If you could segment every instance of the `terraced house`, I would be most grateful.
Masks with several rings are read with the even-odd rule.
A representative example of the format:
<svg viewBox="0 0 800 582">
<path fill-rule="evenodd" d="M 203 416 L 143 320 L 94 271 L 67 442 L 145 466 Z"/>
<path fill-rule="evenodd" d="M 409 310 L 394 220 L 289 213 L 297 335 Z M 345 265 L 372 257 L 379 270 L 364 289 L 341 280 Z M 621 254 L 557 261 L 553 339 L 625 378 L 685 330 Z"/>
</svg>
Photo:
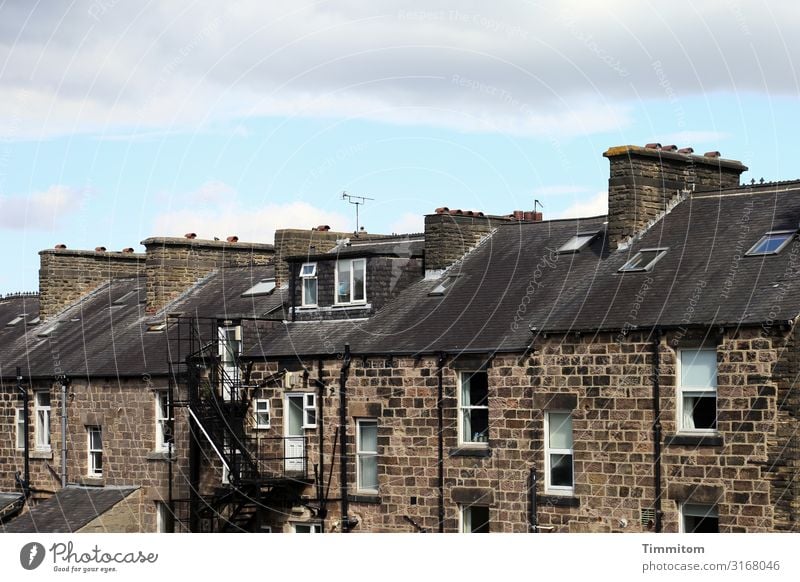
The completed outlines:
<svg viewBox="0 0 800 582">
<path fill-rule="evenodd" d="M 798 348 L 797 344 L 800 181 L 740 185 L 743 164 L 709 153 L 652 144 L 611 148 L 608 216 L 546 221 L 535 211 L 496 216 L 441 208 L 425 218 L 425 233 L 387 236 L 335 233 L 326 229 L 277 231 L 273 245 L 148 238 L 145 254 L 43 251 L 40 296 L 4 299 L 2 340 L 3 422 L 0 474 L 9 532 L 54 522 L 47 506 L 62 495 L 104 495 L 118 500 L 101 515 L 87 515 L 59 528 L 187 531 L 336 532 L 795 532 L 798 518 Z"/>
</svg>

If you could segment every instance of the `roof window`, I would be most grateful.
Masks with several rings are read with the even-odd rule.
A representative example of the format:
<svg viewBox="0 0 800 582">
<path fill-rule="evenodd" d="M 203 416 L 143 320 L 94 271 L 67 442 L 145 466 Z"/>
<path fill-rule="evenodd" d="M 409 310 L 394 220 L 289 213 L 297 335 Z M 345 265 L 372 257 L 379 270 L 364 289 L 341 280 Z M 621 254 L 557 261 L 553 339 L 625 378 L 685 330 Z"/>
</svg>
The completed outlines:
<svg viewBox="0 0 800 582">
<path fill-rule="evenodd" d="M 651 270 L 655 264 L 666 254 L 668 249 L 664 248 L 657 248 L 653 249 L 643 249 L 621 267 L 618 272 L 638 272 Z"/>
<path fill-rule="evenodd" d="M 560 254 L 565 253 L 573 253 L 578 252 L 590 244 L 597 235 L 599 233 L 596 232 L 592 233 L 579 233 L 571 238 L 559 248 L 557 252 Z"/>
<path fill-rule="evenodd" d="M 276 286 L 274 277 L 267 279 L 263 279 L 255 285 L 241 294 L 242 297 L 251 297 L 271 294 L 274 290 Z"/>
<path fill-rule="evenodd" d="M 792 239 L 797 232 L 794 230 L 788 230 L 784 231 L 773 231 L 765 233 L 757 243 L 747 251 L 746 256 L 752 256 L 767 255 L 778 254 Z"/>
<path fill-rule="evenodd" d="M 7 323 L 7 326 L 14 326 L 21 322 L 27 314 L 21 314 L 16 317 Z"/>
<path fill-rule="evenodd" d="M 447 290 L 451 287 L 459 275 L 449 275 L 442 279 L 438 285 L 432 290 L 427 294 L 430 296 L 443 296 Z"/>
</svg>

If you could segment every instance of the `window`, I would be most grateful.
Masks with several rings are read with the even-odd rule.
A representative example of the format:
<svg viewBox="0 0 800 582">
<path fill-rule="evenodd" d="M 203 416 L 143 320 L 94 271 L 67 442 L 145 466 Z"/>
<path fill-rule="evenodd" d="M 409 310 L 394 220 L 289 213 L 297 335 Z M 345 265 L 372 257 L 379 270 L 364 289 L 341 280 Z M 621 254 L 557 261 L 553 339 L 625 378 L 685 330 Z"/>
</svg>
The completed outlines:
<svg viewBox="0 0 800 582">
<path fill-rule="evenodd" d="M 358 419 L 357 422 L 357 480 L 358 490 L 375 493 L 378 493 L 378 467 L 377 463 L 378 459 L 377 440 L 377 420 Z"/>
<path fill-rule="evenodd" d="M 157 533 L 170 533 L 171 531 L 169 526 L 171 522 L 170 518 L 171 514 L 168 503 L 156 501 L 156 529 Z"/>
<path fill-rule="evenodd" d="M 253 402 L 254 427 L 257 429 L 270 429 L 270 401 L 266 399 L 255 399 Z"/>
<path fill-rule="evenodd" d="M 684 503 L 681 506 L 681 533 L 719 533 L 719 523 L 717 506 L 700 504 Z"/>
<path fill-rule="evenodd" d="M 293 533 L 321 533 L 321 528 L 319 524 L 313 523 L 297 523 L 292 525 Z"/>
<path fill-rule="evenodd" d="M 460 529 L 461 533 L 489 533 L 489 508 L 486 506 L 461 506 L 460 511 Z"/>
<path fill-rule="evenodd" d="M 253 297 L 267 295 L 271 294 L 276 287 L 275 280 L 274 278 L 269 278 L 267 279 L 263 279 L 258 283 L 241 294 L 241 297 Z"/>
<path fill-rule="evenodd" d="M 174 443 L 169 413 L 168 391 L 157 391 L 155 395 L 156 440 L 156 450 L 164 452 L 169 450 L 169 446 Z"/>
<path fill-rule="evenodd" d="M 459 444 L 488 444 L 488 416 L 488 375 L 484 370 L 474 372 L 461 372 L 459 377 L 460 381 L 459 400 Z"/>
<path fill-rule="evenodd" d="M 316 428 L 316 394 L 312 393 L 303 393 L 303 428 Z"/>
<path fill-rule="evenodd" d="M 17 450 L 23 450 L 25 447 L 25 440 L 26 436 L 25 434 L 24 411 L 22 405 L 15 408 L 15 421 L 16 433 L 15 446 Z"/>
<path fill-rule="evenodd" d="M 354 259 L 350 260 L 341 260 L 337 262 L 336 275 L 336 304 L 362 303 L 366 302 L 366 295 L 365 290 L 366 282 L 365 277 L 366 259 Z"/>
<path fill-rule="evenodd" d="M 571 414 L 567 412 L 545 412 L 545 440 L 546 492 L 568 494 L 573 492 L 573 434 Z"/>
<path fill-rule="evenodd" d="M 571 253 L 578 252 L 590 244 L 592 240 L 596 237 L 598 233 L 579 233 L 571 238 L 557 250 L 558 253 Z"/>
<path fill-rule="evenodd" d="M 221 364 L 221 383 L 224 400 L 238 399 L 239 378 L 238 357 L 241 351 L 241 326 L 221 326 L 219 329 L 219 352 Z"/>
<path fill-rule="evenodd" d="M 88 476 L 93 477 L 101 477 L 103 474 L 102 431 L 100 426 L 87 426 L 88 446 Z"/>
<path fill-rule="evenodd" d="M 318 284 L 316 272 L 317 268 L 316 263 L 304 263 L 301 268 L 300 274 L 301 282 L 301 306 L 308 307 L 316 306 L 318 299 Z"/>
<path fill-rule="evenodd" d="M 648 271 L 667 253 L 667 249 L 660 248 L 662 249 L 644 249 L 639 252 L 619 269 L 620 272 L 635 272 Z"/>
<path fill-rule="evenodd" d="M 779 253 L 792 239 L 797 231 L 791 230 L 789 231 L 776 231 L 768 232 L 762 236 L 756 244 L 747 251 L 746 255 L 752 256 L 757 255 L 766 255 Z"/>
<path fill-rule="evenodd" d="M 50 430 L 51 408 L 50 392 L 35 392 L 36 442 L 36 448 L 39 450 L 50 450 L 51 445 Z"/>
<path fill-rule="evenodd" d="M 678 403 L 679 431 L 712 433 L 716 431 L 716 413 L 717 385 L 716 374 L 717 366 L 716 351 L 712 349 L 685 349 L 679 351 L 679 394 Z"/>
</svg>

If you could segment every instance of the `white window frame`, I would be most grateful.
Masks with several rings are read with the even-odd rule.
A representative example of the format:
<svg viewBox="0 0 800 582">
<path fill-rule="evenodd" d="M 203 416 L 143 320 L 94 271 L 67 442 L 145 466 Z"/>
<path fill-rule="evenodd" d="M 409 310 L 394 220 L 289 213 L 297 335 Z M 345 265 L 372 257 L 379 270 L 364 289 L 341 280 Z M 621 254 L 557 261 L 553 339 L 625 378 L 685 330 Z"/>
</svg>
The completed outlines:
<svg viewBox="0 0 800 582">
<path fill-rule="evenodd" d="M 102 427 L 96 425 L 86 426 L 87 436 L 87 475 L 90 477 L 98 478 L 103 476 L 103 450 Z M 99 448 L 93 447 L 92 436 L 95 432 L 99 434 L 100 444 Z M 97 461 L 99 457 L 99 470 Z"/>
<path fill-rule="evenodd" d="M 780 230 L 776 231 L 770 231 L 763 234 L 758 240 L 745 254 L 747 256 L 764 256 L 777 255 L 794 239 L 794 235 L 798 232 L 795 230 Z M 771 252 L 755 252 L 758 247 L 765 241 L 765 239 L 772 235 L 789 235 L 781 245 Z"/>
<path fill-rule="evenodd" d="M 557 251 L 560 254 L 565 254 L 578 253 L 592 243 L 599 233 L 595 232 L 591 232 L 589 233 L 578 233 L 574 235 L 560 247 Z M 579 239 L 585 239 L 579 244 Z"/>
<path fill-rule="evenodd" d="M 314 263 L 303 263 L 300 270 L 301 296 L 301 307 L 315 307 L 318 305 L 319 297 L 319 288 L 317 274 L 317 263 L 313 262 Z M 306 281 L 313 281 L 314 283 L 316 293 L 316 301 L 310 303 L 306 295 Z M 306 267 L 310 268 L 308 273 L 306 273 Z"/>
<path fill-rule="evenodd" d="M 662 259 L 667 253 L 669 249 L 667 248 L 644 248 L 646 249 L 641 249 L 620 268 L 617 272 L 630 273 L 650 271 L 656 263 Z M 631 266 L 642 254 L 647 252 L 655 252 L 657 253 L 653 259 L 643 266 L 635 268 Z"/>
<path fill-rule="evenodd" d="M 321 533 L 321 527 L 320 523 L 308 522 L 296 523 L 291 523 L 292 533 L 309 533 L 313 534 L 317 533 Z M 309 531 L 304 531 L 302 532 L 298 531 L 299 526 L 300 528 L 304 528 L 308 527 Z"/>
<path fill-rule="evenodd" d="M 52 409 L 51 404 L 43 405 L 40 400 L 42 396 L 47 395 L 49 401 L 51 396 L 49 391 L 34 391 L 35 427 L 35 449 L 41 451 L 51 451 L 51 414 Z"/>
<path fill-rule="evenodd" d="M 570 495 L 574 494 L 574 483 L 575 479 L 574 466 L 574 429 L 572 423 L 573 419 L 571 410 L 546 410 L 544 416 L 544 442 L 545 464 L 545 492 L 549 494 L 564 495 Z M 555 448 L 550 446 L 550 421 L 551 414 L 567 414 L 570 420 L 570 427 L 572 432 L 573 448 Z M 561 455 L 569 455 L 572 466 L 572 485 L 568 486 L 558 485 L 551 485 L 552 476 L 551 471 L 551 454 Z"/>
<path fill-rule="evenodd" d="M 682 362 L 684 353 L 692 353 L 700 351 L 713 352 L 716 360 L 716 348 L 688 348 L 686 349 L 679 349 L 676 366 L 677 402 L 677 425 L 679 433 L 688 434 L 695 434 L 714 435 L 718 433 L 717 427 L 709 429 L 689 427 L 685 426 L 685 398 L 695 396 L 704 396 L 713 395 L 715 400 L 715 419 L 718 412 L 718 375 L 715 373 L 715 382 L 713 387 L 704 387 L 682 386 Z"/>
<path fill-rule="evenodd" d="M 156 446 L 155 450 L 159 452 L 168 452 L 170 443 L 167 439 L 167 433 L 168 425 L 170 420 L 169 415 L 168 391 L 164 390 L 157 390 L 155 393 L 155 419 L 156 441 Z M 173 434 L 172 443 L 174 449 L 174 436 Z"/>
<path fill-rule="evenodd" d="M 489 391 L 488 372 L 485 370 L 474 370 L 470 371 L 459 371 L 458 375 L 457 390 L 458 420 L 458 444 L 462 447 L 469 447 L 484 448 L 488 447 L 489 427 Z M 486 375 L 487 383 L 487 398 L 486 405 L 465 405 L 463 401 L 463 385 L 465 376 L 471 377 L 479 373 Z M 485 410 L 487 411 L 487 432 L 485 436 L 485 440 L 472 440 L 474 435 L 464 435 L 465 423 L 465 412 L 475 410 Z"/>
<path fill-rule="evenodd" d="M 15 450 L 24 450 L 26 437 L 25 433 L 24 418 L 24 405 L 21 404 L 15 407 L 15 427 L 16 431 L 15 436 Z"/>
<path fill-rule="evenodd" d="M 491 511 L 489 506 L 481 505 L 459 505 L 459 532 L 467 534 L 478 533 L 491 533 Z M 490 532 L 472 532 L 472 510 L 476 507 L 486 508 L 490 518 L 486 521 Z"/>
<path fill-rule="evenodd" d="M 316 393 L 311 392 L 302 393 L 303 397 L 303 423 L 302 428 L 307 429 L 312 429 L 317 427 Z"/>
<path fill-rule="evenodd" d="M 357 305 L 366 304 L 367 300 L 367 294 L 366 290 L 367 284 L 366 258 L 356 258 L 354 259 L 341 259 L 336 262 L 335 270 L 334 305 Z M 349 263 L 349 300 L 345 301 L 340 301 L 339 296 L 339 265 L 343 263 Z M 353 300 L 355 287 L 354 280 L 354 274 L 355 270 L 354 265 L 358 262 L 363 263 L 363 270 L 364 274 L 363 283 L 363 299 Z"/>
<path fill-rule="evenodd" d="M 376 442 L 376 449 L 373 451 L 366 451 L 362 449 L 362 434 L 361 429 L 365 426 L 375 426 L 377 434 L 378 422 L 377 418 L 365 418 L 356 420 L 356 476 L 357 490 L 360 492 L 375 494 L 379 492 L 379 488 L 367 488 L 362 485 L 362 481 L 361 458 L 374 457 L 376 460 L 375 482 L 378 483 L 377 457 L 378 459 L 377 439 Z"/>
<path fill-rule="evenodd" d="M 256 429 L 271 429 L 271 405 L 269 399 L 261 398 L 253 399 L 253 427 Z M 259 423 L 259 414 L 263 413 L 267 413 L 267 423 Z"/>
<path fill-rule="evenodd" d="M 686 530 L 685 517 L 715 517 L 718 521 L 718 532 L 719 530 L 719 519 L 718 506 L 714 504 L 700 504 L 684 502 L 680 504 L 679 533 L 695 533 Z"/>
</svg>

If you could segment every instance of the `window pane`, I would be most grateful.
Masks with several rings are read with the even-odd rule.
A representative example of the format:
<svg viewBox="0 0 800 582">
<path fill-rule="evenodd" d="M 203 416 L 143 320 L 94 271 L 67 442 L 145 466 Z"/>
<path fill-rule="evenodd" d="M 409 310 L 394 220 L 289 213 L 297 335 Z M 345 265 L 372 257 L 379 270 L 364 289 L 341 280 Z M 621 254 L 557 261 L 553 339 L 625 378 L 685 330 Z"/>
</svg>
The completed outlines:
<svg viewBox="0 0 800 582">
<path fill-rule="evenodd" d="M 98 450 L 102 448 L 102 440 L 100 431 L 93 428 L 90 432 L 90 447 L 94 450 Z"/>
<path fill-rule="evenodd" d="M 378 485 L 377 456 L 373 455 L 362 455 L 358 457 L 359 467 L 359 489 L 372 490 L 378 490 Z"/>
<path fill-rule="evenodd" d="M 51 400 L 49 392 L 37 392 L 37 405 L 41 407 L 47 407 L 51 406 Z"/>
<path fill-rule="evenodd" d="M 762 254 L 775 253 L 781 246 L 785 242 L 795 234 L 793 233 L 777 233 L 775 234 L 769 234 L 764 236 L 749 253 L 752 254 Z"/>
<path fill-rule="evenodd" d="M 486 372 L 476 372 L 471 374 L 466 373 L 462 374 L 462 406 L 488 406 L 488 377 Z"/>
<path fill-rule="evenodd" d="M 684 428 L 693 429 L 716 429 L 716 396 L 699 394 L 684 396 L 684 417 L 690 416 L 686 420 Z"/>
<path fill-rule="evenodd" d="M 295 397 L 291 397 L 287 398 L 288 406 L 288 435 L 303 435 L 303 419 L 302 396 Z"/>
<path fill-rule="evenodd" d="M 590 234 L 586 235 L 583 234 L 574 236 L 558 249 L 558 252 L 564 253 L 579 250 L 592 239 L 595 237 L 595 234 Z"/>
<path fill-rule="evenodd" d="M 468 409 L 463 411 L 465 416 L 463 431 L 464 440 L 470 442 L 488 442 L 488 409 Z"/>
<path fill-rule="evenodd" d="M 684 524 L 684 531 L 687 533 L 719 533 L 719 526 L 718 511 L 715 506 L 692 504 L 684 504 L 682 508 Z"/>
<path fill-rule="evenodd" d="M 550 476 L 551 480 L 550 485 L 555 486 L 573 487 L 573 481 L 572 455 L 550 454 Z"/>
<path fill-rule="evenodd" d="M 351 293 L 350 292 L 350 261 L 341 261 L 337 263 L 338 282 L 337 295 L 337 301 L 340 303 L 350 302 Z"/>
<path fill-rule="evenodd" d="M 360 431 L 360 452 L 377 452 L 377 423 L 359 423 Z"/>
<path fill-rule="evenodd" d="M 260 426 L 264 426 L 269 425 L 270 421 L 269 413 L 264 411 L 257 413 L 257 424 Z"/>
<path fill-rule="evenodd" d="M 359 260 L 357 261 L 353 261 L 353 301 L 363 301 L 365 298 L 365 260 Z"/>
<path fill-rule="evenodd" d="M 549 421 L 549 448 L 564 449 L 571 449 L 573 445 L 571 414 L 567 413 L 549 413 L 548 417 Z"/>
<path fill-rule="evenodd" d="M 470 533 L 489 533 L 489 508 L 484 506 L 473 506 L 465 509 L 465 511 L 469 513 L 468 519 L 469 529 Z"/>
<path fill-rule="evenodd" d="M 681 373 L 681 386 L 686 387 L 712 388 L 716 387 L 716 382 L 717 360 L 715 350 L 682 350 L 680 359 Z"/>
<path fill-rule="evenodd" d="M 317 305 L 317 278 L 304 278 L 303 281 L 303 301 L 305 305 Z"/>
</svg>

